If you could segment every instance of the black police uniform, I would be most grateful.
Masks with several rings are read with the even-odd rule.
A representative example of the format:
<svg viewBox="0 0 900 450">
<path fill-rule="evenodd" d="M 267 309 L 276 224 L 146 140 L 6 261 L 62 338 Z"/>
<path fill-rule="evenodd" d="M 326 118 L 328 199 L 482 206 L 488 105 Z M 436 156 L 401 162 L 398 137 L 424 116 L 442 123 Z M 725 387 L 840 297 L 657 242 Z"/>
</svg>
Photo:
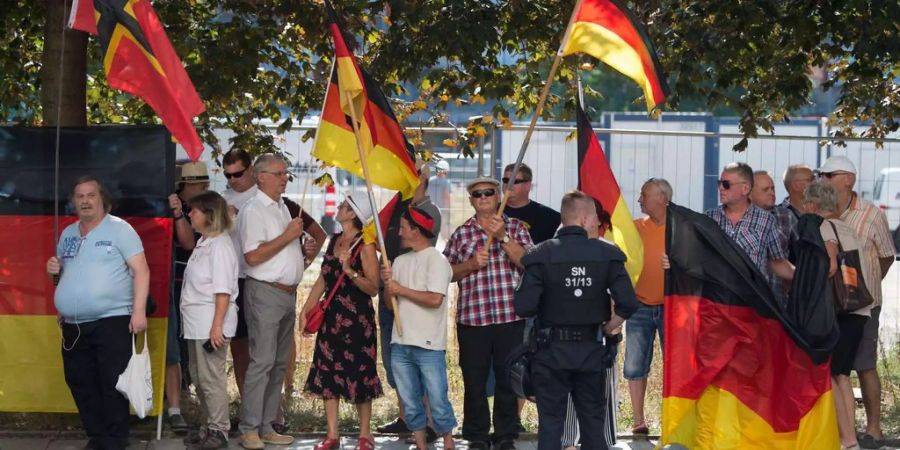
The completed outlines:
<svg viewBox="0 0 900 450">
<path fill-rule="evenodd" d="M 526 270 L 514 298 L 515 313 L 522 317 L 537 316 L 537 350 L 532 362 L 532 375 L 539 418 L 538 450 L 559 449 L 565 420 L 568 394 L 572 394 L 581 430 L 582 450 L 608 449 L 603 434 L 605 409 L 605 355 L 602 326 L 611 316 L 611 296 L 616 299 L 616 314 L 624 318 L 630 317 L 638 305 L 630 279 L 624 268 L 625 256 L 618 248 L 602 241 L 588 238 L 584 229 L 578 226 L 565 226 L 559 230 L 555 238 L 536 246 L 521 259 Z"/>
</svg>

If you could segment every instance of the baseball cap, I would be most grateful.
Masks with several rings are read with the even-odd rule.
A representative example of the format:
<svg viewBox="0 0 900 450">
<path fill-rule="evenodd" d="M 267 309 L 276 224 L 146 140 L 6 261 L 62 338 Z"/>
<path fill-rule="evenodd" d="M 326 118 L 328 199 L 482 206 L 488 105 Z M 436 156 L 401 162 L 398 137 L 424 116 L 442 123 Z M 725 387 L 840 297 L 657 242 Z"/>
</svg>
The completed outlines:
<svg viewBox="0 0 900 450">
<path fill-rule="evenodd" d="M 821 173 L 829 173 L 841 171 L 857 174 L 855 166 L 851 160 L 844 156 L 832 156 L 826 160 L 826 162 L 819 168 L 815 171 Z"/>
</svg>

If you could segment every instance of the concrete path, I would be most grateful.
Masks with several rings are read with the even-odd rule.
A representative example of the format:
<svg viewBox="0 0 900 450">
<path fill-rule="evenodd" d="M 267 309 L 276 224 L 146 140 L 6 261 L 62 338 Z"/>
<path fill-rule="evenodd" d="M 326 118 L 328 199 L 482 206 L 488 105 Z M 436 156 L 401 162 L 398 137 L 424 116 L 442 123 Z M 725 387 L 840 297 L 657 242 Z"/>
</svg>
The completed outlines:
<svg viewBox="0 0 900 450">
<path fill-rule="evenodd" d="M 87 440 L 74 435 L 46 433 L 0 433 L 0 450 L 82 450 L 86 444 Z M 133 438 L 129 450 L 165 450 L 186 449 L 181 438 L 165 437 L 161 440 L 145 440 Z M 279 446 L 269 445 L 266 449 L 279 450 L 308 450 L 321 440 L 320 436 L 305 435 L 297 438 L 291 446 Z M 402 439 L 395 437 L 376 437 L 376 450 L 407 450 L 411 447 Z M 625 450 L 651 450 L 655 447 L 653 441 L 629 441 L 622 440 L 612 449 Z M 517 450 L 537 450 L 537 444 L 533 435 L 517 442 L 516 446 Z M 356 439 L 351 437 L 342 438 L 342 445 L 341 450 L 355 450 Z M 236 438 L 231 438 L 228 449 L 241 450 Z M 468 450 L 467 442 L 459 440 L 457 444 L 457 450 Z M 443 446 L 439 441 L 433 448 L 437 450 L 442 450 Z"/>
</svg>

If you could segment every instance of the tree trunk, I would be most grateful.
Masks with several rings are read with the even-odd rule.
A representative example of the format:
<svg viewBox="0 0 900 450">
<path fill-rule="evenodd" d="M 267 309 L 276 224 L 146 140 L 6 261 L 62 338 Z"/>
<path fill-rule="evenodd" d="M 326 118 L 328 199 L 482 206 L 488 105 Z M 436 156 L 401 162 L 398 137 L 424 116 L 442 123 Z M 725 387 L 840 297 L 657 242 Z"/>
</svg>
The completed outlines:
<svg viewBox="0 0 900 450">
<path fill-rule="evenodd" d="M 86 126 L 86 81 L 87 33 L 74 30 L 66 30 L 63 37 L 63 30 L 67 28 L 67 23 L 71 1 L 59 0 L 45 0 L 46 20 L 44 30 L 44 49 L 41 60 L 41 101 L 43 121 L 44 126 Z M 63 39 L 66 40 L 63 52 Z"/>
</svg>

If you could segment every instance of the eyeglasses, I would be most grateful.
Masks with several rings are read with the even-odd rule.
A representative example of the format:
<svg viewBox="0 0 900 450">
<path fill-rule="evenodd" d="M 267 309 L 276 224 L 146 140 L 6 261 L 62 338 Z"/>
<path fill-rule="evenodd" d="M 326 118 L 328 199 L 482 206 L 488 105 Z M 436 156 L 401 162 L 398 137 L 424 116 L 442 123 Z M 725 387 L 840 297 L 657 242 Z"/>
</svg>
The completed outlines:
<svg viewBox="0 0 900 450">
<path fill-rule="evenodd" d="M 277 177 L 282 177 L 288 175 L 288 172 L 286 171 L 280 171 L 276 172 L 268 171 L 259 171 L 261 172 L 270 174 Z"/>
<path fill-rule="evenodd" d="M 516 178 L 518 179 L 515 179 L 514 184 L 520 184 L 525 183 L 531 181 L 531 180 L 524 179 L 520 178 Z M 501 179 L 503 184 L 506 185 L 509 183 L 510 179 L 509 177 L 504 177 Z"/>
<path fill-rule="evenodd" d="M 851 173 L 849 172 L 835 171 L 837 172 L 824 173 L 826 172 L 819 172 L 818 175 L 821 178 L 825 178 L 830 179 L 836 176 L 847 174 Z"/>
<path fill-rule="evenodd" d="M 495 195 L 496 194 L 496 190 L 492 188 L 490 189 L 486 189 L 473 191 L 469 194 L 473 198 L 491 197 Z"/>
<path fill-rule="evenodd" d="M 746 184 L 746 182 L 744 181 L 732 181 L 724 179 L 720 179 L 719 181 L 718 179 L 718 185 L 725 190 L 730 190 L 733 185 L 740 184 Z"/>
<path fill-rule="evenodd" d="M 236 172 L 230 173 L 224 172 L 224 177 L 225 175 L 226 179 L 239 178 L 243 176 L 247 169 L 246 168 L 244 169 Z"/>
</svg>

